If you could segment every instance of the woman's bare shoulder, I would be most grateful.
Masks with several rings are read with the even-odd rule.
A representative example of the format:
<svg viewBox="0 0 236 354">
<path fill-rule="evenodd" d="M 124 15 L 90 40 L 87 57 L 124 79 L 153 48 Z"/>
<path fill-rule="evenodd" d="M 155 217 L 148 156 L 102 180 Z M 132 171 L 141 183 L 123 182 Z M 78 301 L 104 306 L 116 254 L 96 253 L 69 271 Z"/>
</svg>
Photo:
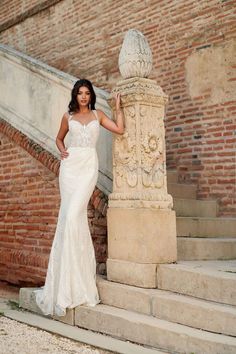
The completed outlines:
<svg viewBox="0 0 236 354">
<path fill-rule="evenodd" d="M 104 114 L 102 110 L 98 109 L 94 110 L 96 111 L 97 119 L 98 117 L 99 122 L 101 122 L 101 120 Z"/>
<path fill-rule="evenodd" d="M 62 121 L 63 120 L 69 121 L 67 120 L 71 117 L 70 116 L 69 112 L 65 112 L 62 117 Z"/>
<path fill-rule="evenodd" d="M 97 114 L 100 115 L 104 114 L 104 112 L 102 110 L 98 109 L 96 109 Z"/>
<path fill-rule="evenodd" d="M 68 127 L 68 123 L 70 119 L 70 114 L 67 112 L 65 112 L 62 117 L 61 120 L 61 125 L 65 127 Z"/>
<path fill-rule="evenodd" d="M 97 111 L 96 109 L 99 119 L 100 120 L 105 117 L 106 117 L 106 115 L 102 110 L 98 109 Z"/>
</svg>

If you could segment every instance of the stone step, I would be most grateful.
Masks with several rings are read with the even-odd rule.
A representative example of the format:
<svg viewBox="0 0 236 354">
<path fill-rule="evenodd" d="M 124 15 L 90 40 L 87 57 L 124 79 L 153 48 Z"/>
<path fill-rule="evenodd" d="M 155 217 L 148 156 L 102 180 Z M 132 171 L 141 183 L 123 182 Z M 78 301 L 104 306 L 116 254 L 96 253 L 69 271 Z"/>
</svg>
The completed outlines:
<svg viewBox="0 0 236 354">
<path fill-rule="evenodd" d="M 225 260 L 236 259 L 236 238 L 198 238 L 182 237 L 178 237 L 177 240 L 178 260 Z"/>
<path fill-rule="evenodd" d="M 98 305 L 94 307 L 79 306 L 75 310 L 75 325 L 80 327 L 114 336 L 124 340 L 128 340 L 132 342 L 139 343 L 146 346 L 169 351 L 172 353 L 182 353 L 207 354 L 235 354 L 236 350 L 236 338 L 195 329 L 182 325 L 159 319 L 149 316 L 105 305 Z"/>
<path fill-rule="evenodd" d="M 196 199 L 196 196 L 197 186 L 192 184 L 188 184 L 172 183 L 168 182 L 167 185 L 167 189 L 169 194 L 171 194 L 173 198 Z"/>
<path fill-rule="evenodd" d="M 185 237 L 222 237 L 231 238 L 236 237 L 236 218 L 218 218 L 204 217 L 206 218 L 200 217 L 177 217 L 176 221 L 177 231 L 177 236 Z"/>
<path fill-rule="evenodd" d="M 23 308 L 38 314 L 43 315 L 42 311 L 41 310 L 38 306 L 36 302 L 36 297 L 35 290 L 39 290 L 41 288 L 33 288 L 27 287 L 29 288 L 20 288 L 19 297 L 19 307 Z M 74 325 L 74 310 L 72 309 L 67 309 L 66 315 L 61 317 L 55 316 L 45 316 L 49 318 L 51 317 L 56 320 L 58 320 L 66 324 L 73 325 Z"/>
<path fill-rule="evenodd" d="M 157 283 L 159 289 L 166 290 L 203 299 L 231 305 L 236 305 L 236 260 L 231 261 L 182 261 L 177 264 L 160 264 L 157 268 Z"/>
<path fill-rule="evenodd" d="M 75 326 L 68 325 L 44 316 L 40 316 L 27 311 L 11 310 L 4 310 L 4 316 L 19 322 L 29 325 L 65 338 L 69 338 L 74 341 L 84 343 L 104 350 L 92 350 L 88 349 L 68 350 L 59 349 L 55 351 L 46 351 L 46 348 L 42 351 L 37 351 L 37 347 L 33 350 L 25 352 L 14 351 L 14 353 L 24 354 L 28 353 L 29 354 L 36 353 L 40 354 L 45 353 L 52 354 L 56 354 L 88 353 L 103 353 L 138 354 L 166 354 L 166 351 L 158 351 L 155 349 L 150 349 L 145 346 L 143 346 L 126 341 L 120 340 L 109 336 L 79 328 Z M 10 352 L 1 352 L 1 354 L 10 354 Z"/>
<path fill-rule="evenodd" d="M 178 175 L 176 170 L 167 170 L 167 182 L 170 183 L 178 183 Z"/>
<path fill-rule="evenodd" d="M 209 201 L 189 199 L 175 198 L 173 199 L 174 207 L 175 212 L 176 210 L 176 215 L 179 216 L 192 217 L 190 216 L 201 217 L 216 217 L 217 215 L 218 210 L 218 206 L 216 201 Z"/>
<path fill-rule="evenodd" d="M 184 295 L 177 294 L 157 289 L 144 289 L 119 283 L 111 282 L 99 276 L 97 282 L 100 297 L 103 304 L 153 316 L 172 322 L 178 323 L 192 327 L 206 330 L 217 333 L 222 333 L 228 335 L 236 336 L 236 307 L 202 300 Z"/>
</svg>

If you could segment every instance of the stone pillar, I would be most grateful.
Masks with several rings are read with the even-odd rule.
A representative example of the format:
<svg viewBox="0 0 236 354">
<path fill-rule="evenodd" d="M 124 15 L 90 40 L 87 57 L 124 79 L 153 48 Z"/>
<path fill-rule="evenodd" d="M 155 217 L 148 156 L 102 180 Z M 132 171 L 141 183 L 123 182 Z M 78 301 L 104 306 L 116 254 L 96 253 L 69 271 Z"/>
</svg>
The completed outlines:
<svg viewBox="0 0 236 354">
<path fill-rule="evenodd" d="M 113 136 L 113 192 L 109 195 L 108 220 L 108 248 L 107 275 L 109 280 L 142 287 L 153 288 L 157 286 L 156 272 L 157 264 L 175 262 L 177 257 L 176 234 L 176 220 L 175 213 L 172 209 L 173 204 L 172 198 L 167 192 L 164 116 L 167 97 L 155 81 L 145 78 L 150 74 L 152 60 L 150 48 L 144 36 L 136 30 L 130 30 L 126 35 L 121 51 L 119 61 L 121 73 L 124 79 L 114 88 L 113 93 L 121 92 L 121 101 L 125 119 L 125 134 Z M 114 104 L 111 103 L 113 110 L 115 110 Z"/>
</svg>

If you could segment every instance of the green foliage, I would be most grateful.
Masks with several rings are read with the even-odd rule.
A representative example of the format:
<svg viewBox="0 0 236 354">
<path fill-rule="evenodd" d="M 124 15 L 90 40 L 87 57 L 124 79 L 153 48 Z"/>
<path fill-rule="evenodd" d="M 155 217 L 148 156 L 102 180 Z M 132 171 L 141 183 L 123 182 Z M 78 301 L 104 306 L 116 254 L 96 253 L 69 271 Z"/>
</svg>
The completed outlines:
<svg viewBox="0 0 236 354">
<path fill-rule="evenodd" d="M 12 310 L 19 310 L 19 303 L 17 301 L 9 300 L 8 299 L 7 304 Z"/>
</svg>

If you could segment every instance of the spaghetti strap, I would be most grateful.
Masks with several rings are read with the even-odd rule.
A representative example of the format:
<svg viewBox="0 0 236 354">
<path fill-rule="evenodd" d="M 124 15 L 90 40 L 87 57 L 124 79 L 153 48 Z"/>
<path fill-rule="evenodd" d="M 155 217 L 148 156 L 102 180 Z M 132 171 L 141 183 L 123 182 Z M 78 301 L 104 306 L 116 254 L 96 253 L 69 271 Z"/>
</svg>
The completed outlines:
<svg viewBox="0 0 236 354">
<path fill-rule="evenodd" d="M 96 110 L 93 110 L 95 116 L 99 123 L 100 123 L 98 115 Z"/>
</svg>

